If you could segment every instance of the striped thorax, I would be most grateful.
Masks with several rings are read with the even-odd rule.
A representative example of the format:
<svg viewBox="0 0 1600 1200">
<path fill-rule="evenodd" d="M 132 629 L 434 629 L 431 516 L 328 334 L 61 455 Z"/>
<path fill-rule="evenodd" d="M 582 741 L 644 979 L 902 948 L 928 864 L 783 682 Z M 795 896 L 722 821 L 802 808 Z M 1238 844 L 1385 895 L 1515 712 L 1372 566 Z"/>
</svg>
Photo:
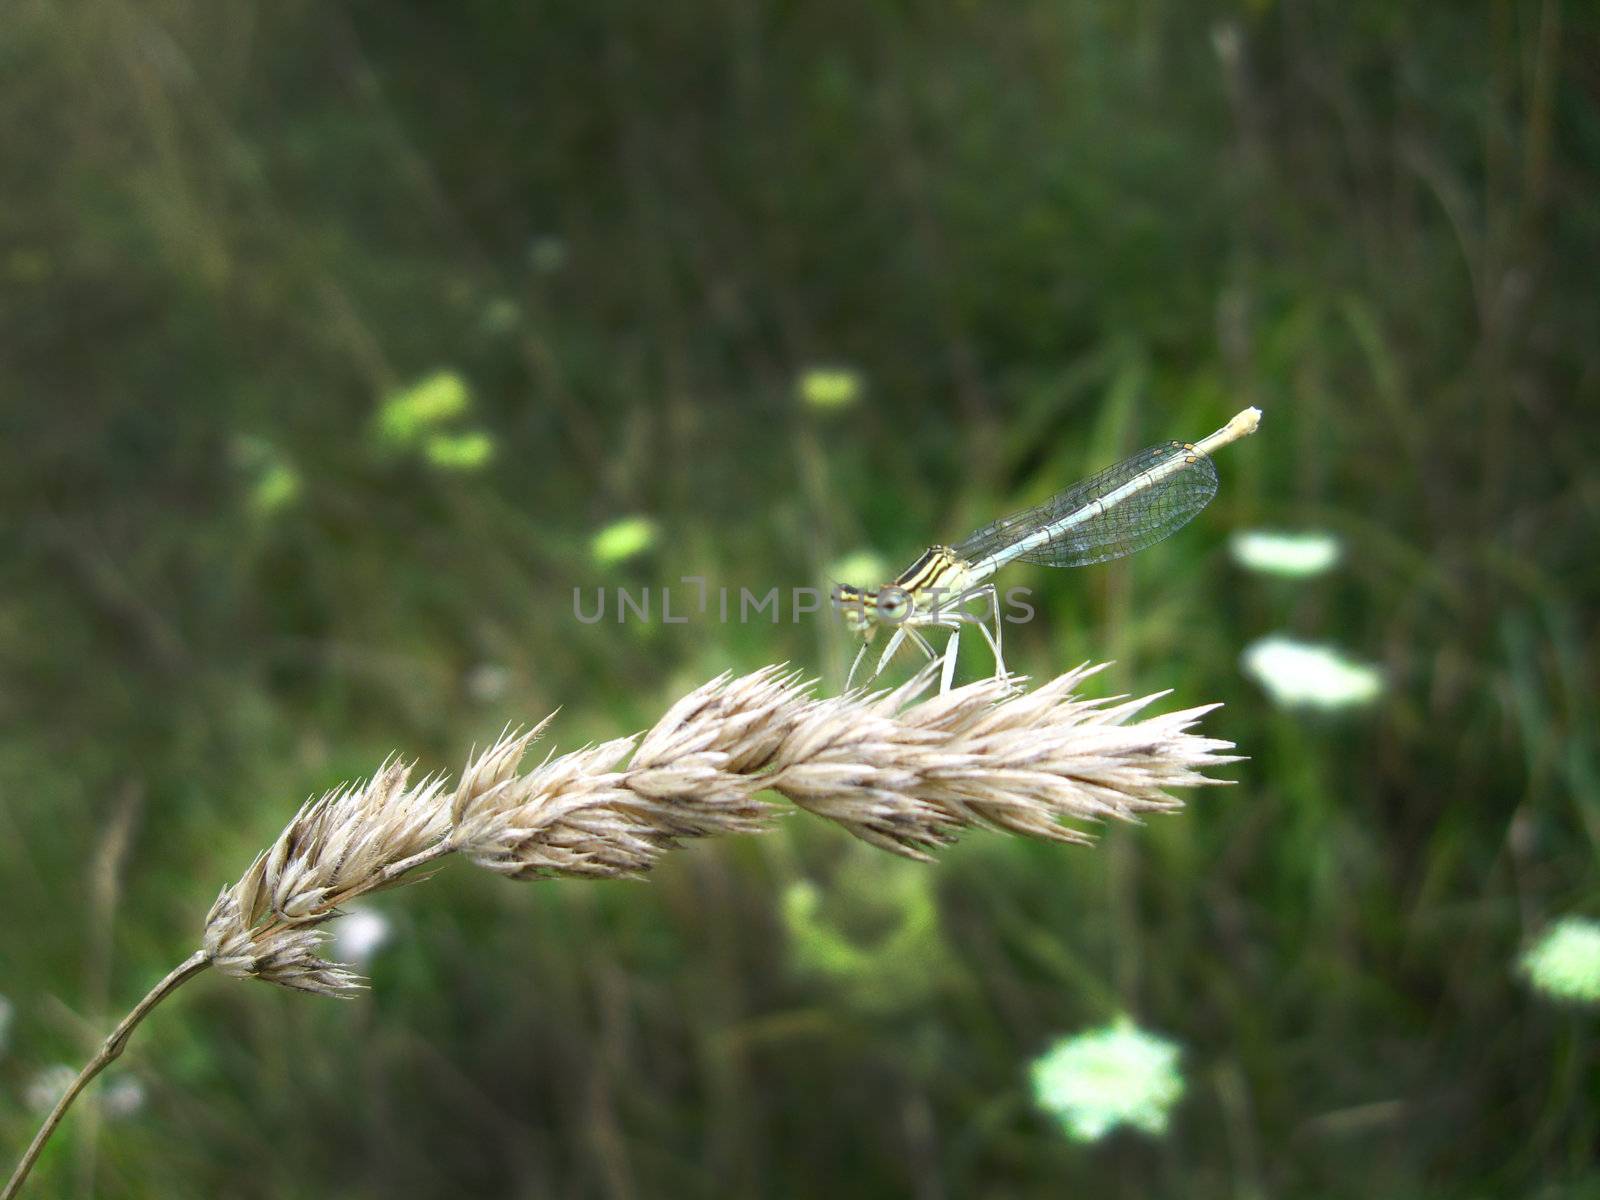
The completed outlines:
<svg viewBox="0 0 1600 1200">
<path fill-rule="evenodd" d="M 837 585 L 834 590 L 834 602 L 851 632 L 870 638 L 880 625 L 894 626 L 923 623 L 937 616 L 940 610 L 952 604 L 963 591 L 975 581 L 972 566 L 947 546 L 932 546 L 893 580 L 872 591 L 847 584 Z"/>
</svg>

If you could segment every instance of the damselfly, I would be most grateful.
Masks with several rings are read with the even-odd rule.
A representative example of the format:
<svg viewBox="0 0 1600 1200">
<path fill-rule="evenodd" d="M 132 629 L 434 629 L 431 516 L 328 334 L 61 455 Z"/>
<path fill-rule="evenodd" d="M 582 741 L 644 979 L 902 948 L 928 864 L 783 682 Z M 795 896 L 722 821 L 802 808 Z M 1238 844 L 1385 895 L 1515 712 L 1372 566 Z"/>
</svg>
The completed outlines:
<svg viewBox="0 0 1600 1200">
<path fill-rule="evenodd" d="M 961 627 L 970 624 L 979 628 L 994 654 L 997 677 L 1005 674 L 998 593 L 990 579 L 1002 567 L 1015 560 L 1065 568 L 1114 560 L 1159 542 L 1189 522 L 1215 496 L 1219 480 L 1210 454 L 1256 430 L 1261 411 L 1248 407 L 1215 433 L 1195 443 L 1170 442 L 1145 449 L 1033 508 L 986 525 L 956 546 L 932 546 L 891 582 L 874 591 L 838 584 L 833 597 L 851 630 L 864 638 L 846 682 L 850 686 L 880 626 L 894 630 L 870 678 L 875 680 L 906 641 L 915 645 L 932 661 L 939 657 L 921 630 L 935 628 L 952 630 L 942 669 L 942 691 L 952 684 Z M 973 613 L 964 607 L 979 597 L 987 601 L 987 613 Z"/>
</svg>

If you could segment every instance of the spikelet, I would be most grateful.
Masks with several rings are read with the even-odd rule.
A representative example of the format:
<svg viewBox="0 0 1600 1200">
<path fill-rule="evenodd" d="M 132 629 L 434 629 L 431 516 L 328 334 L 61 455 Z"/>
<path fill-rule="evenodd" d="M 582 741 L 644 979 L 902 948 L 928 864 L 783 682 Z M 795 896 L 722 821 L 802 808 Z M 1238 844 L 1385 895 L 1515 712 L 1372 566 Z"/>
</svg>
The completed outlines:
<svg viewBox="0 0 1600 1200">
<path fill-rule="evenodd" d="M 1224 753 L 1231 744 L 1189 732 L 1212 705 L 1151 717 L 1140 715 L 1158 696 L 1128 701 L 1080 699 L 1073 691 L 1098 668 L 1080 667 L 1028 693 L 1013 679 L 988 679 L 928 698 L 931 671 L 892 691 L 815 699 L 797 673 L 773 666 L 742 677 L 719 676 L 677 701 L 649 731 L 546 758 L 524 771 L 524 759 L 550 719 L 527 731 L 510 731 L 470 760 L 452 792 L 436 777 L 409 786 L 410 767 L 391 759 L 368 781 L 309 801 L 238 882 L 220 895 L 207 920 L 202 951 L 223 972 L 335 996 L 361 986 L 353 972 L 320 956 L 321 924 L 339 915 L 339 904 L 396 883 L 409 870 L 452 853 L 512 879 L 636 877 L 687 839 L 762 832 L 783 809 L 758 798 L 766 790 L 882 849 L 919 860 L 975 825 L 1053 841 L 1088 842 L 1084 825 L 1178 808 L 1172 789 L 1219 783 L 1202 772 L 1238 760 Z"/>
<path fill-rule="evenodd" d="M 331 995 L 346 995 L 360 986 L 356 975 L 318 955 L 324 934 L 315 927 L 338 915 L 338 904 L 399 881 L 395 868 L 441 844 L 449 828 L 449 810 L 441 801 L 442 781 L 432 777 L 408 787 L 411 766 L 391 758 L 369 780 L 332 791 L 305 803 L 268 850 L 259 855 L 240 880 L 220 894 L 207 917 L 202 945 L 215 967 L 229 975 L 259 978 L 293 988 Z"/>
</svg>

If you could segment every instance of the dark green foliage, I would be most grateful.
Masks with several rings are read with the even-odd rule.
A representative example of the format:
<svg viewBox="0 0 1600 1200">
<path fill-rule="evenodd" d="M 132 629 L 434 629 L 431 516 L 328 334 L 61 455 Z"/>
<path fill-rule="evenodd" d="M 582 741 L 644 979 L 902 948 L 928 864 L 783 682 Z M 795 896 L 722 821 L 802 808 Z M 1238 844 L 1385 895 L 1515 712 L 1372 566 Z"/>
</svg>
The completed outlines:
<svg viewBox="0 0 1600 1200">
<path fill-rule="evenodd" d="M 1600 412 L 1600 20 L 1582 3 L 1246 2 L 310 4 L 10 0 L 0 46 L 0 780 L 0 988 L 18 1009 L 0 1064 L 0 1159 L 32 1132 L 21 1092 L 194 946 L 205 907 L 309 793 L 370 770 L 394 747 L 452 769 L 471 745 L 564 704 L 552 736 L 565 747 L 645 725 L 674 694 L 720 670 L 790 660 L 839 682 L 848 650 L 833 624 L 579 624 L 571 593 L 705 576 L 717 588 L 819 585 L 844 554 L 874 548 L 894 565 L 1156 440 L 1199 437 L 1246 403 L 1266 410 L 1261 434 L 1220 458 L 1221 496 L 1196 525 L 1133 561 L 1069 574 L 1017 567 L 1041 615 L 1006 637 L 1012 667 L 1039 676 L 1111 656 L 1107 688 L 1228 702 L 1207 724 L 1250 754 L 1234 789 L 1090 851 L 972 838 L 928 873 L 940 924 L 913 1004 L 801 963 L 783 915 L 792 884 L 869 877 L 874 861 L 799 819 L 765 840 L 697 848 L 668 861 L 652 885 L 509 885 L 460 869 L 382 902 L 395 927 L 368 1000 L 345 1006 L 204 978 L 142 1028 L 126 1063 L 148 1086 L 145 1109 L 100 1131 L 95 1177 L 104 1196 L 1568 1196 L 1600 1192 L 1593 1015 L 1543 1004 L 1513 973 L 1518 950 L 1553 918 L 1600 904 L 1600 741 L 1596 721 Z M 1054 1038 L 1123 1012 L 1183 1044 L 1189 1089 L 1165 1141 L 1071 1145 L 1030 1105 L 1026 1066 Z M 1237 669 L 1241 649 L 1275 630 L 1334 643 L 1383 666 L 1391 688 L 1375 709 L 1333 718 L 1276 712 Z M 1300 585 L 1241 575 L 1222 551 L 1234 528 L 1332 529 L 1348 549 L 1338 572 Z M 380 433 L 383 402 L 445 370 L 466 383 L 471 407 L 438 427 L 446 438 L 490 436 L 493 453 Z M 137 804 L 107 962 L 92 880 L 106 822 Z M 35 1195 L 90 1195 L 84 1122 L 74 1118 L 39 1170 Z M 826 414 L 798 402 L 797 377 L 839 363 L 860 372 L 862 401 Z M 596 566 L 594 533 L 636 512 L 660 529 L 642 555 Z"/>
</svg>

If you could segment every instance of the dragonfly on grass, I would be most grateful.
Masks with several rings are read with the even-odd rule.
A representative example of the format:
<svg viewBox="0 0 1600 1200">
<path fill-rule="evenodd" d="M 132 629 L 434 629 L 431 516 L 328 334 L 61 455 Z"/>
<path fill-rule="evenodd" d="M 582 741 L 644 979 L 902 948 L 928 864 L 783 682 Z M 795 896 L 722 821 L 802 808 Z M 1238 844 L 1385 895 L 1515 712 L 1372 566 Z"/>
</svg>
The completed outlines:
<svg viewBox="0 0 1600 1200">
<path fill-rule="evenodd" d="M 843 584 L 834 587 L 834 601 L 852 632 L 864 638 L 846 681 L 849 688 L 880 627 L 893 629 L 889 641 L 867 682 L 877 678 L 905 643 L 914 644 L 932 662 L 939 658 L 923 630 L 951 629 L 942 667 L 941 691 L 951 687 L 962 626 L 976 625 L 993 651 L 997 677 L 1005 675 L 997 588 L 990 580 L 999 569 L 1016 560 L 1059 567 L 1083 566 L 1117 559 L 1159 542 L 1189 522 L 1215 495 L 1219 483 L 1211 453 L 1256 431 L 1261 411 L 1248 407 L 1211 435 L 1196 443 L 1168 442 L 1145 449 L 1062 492 L 1041 505 L 988 524 L 956 546 L 932 546 L 892 581 L 873 591 Z M 980 597 L 988 602 L 985 614 L 972 613 L 963 606 Z"/>
</svg>

